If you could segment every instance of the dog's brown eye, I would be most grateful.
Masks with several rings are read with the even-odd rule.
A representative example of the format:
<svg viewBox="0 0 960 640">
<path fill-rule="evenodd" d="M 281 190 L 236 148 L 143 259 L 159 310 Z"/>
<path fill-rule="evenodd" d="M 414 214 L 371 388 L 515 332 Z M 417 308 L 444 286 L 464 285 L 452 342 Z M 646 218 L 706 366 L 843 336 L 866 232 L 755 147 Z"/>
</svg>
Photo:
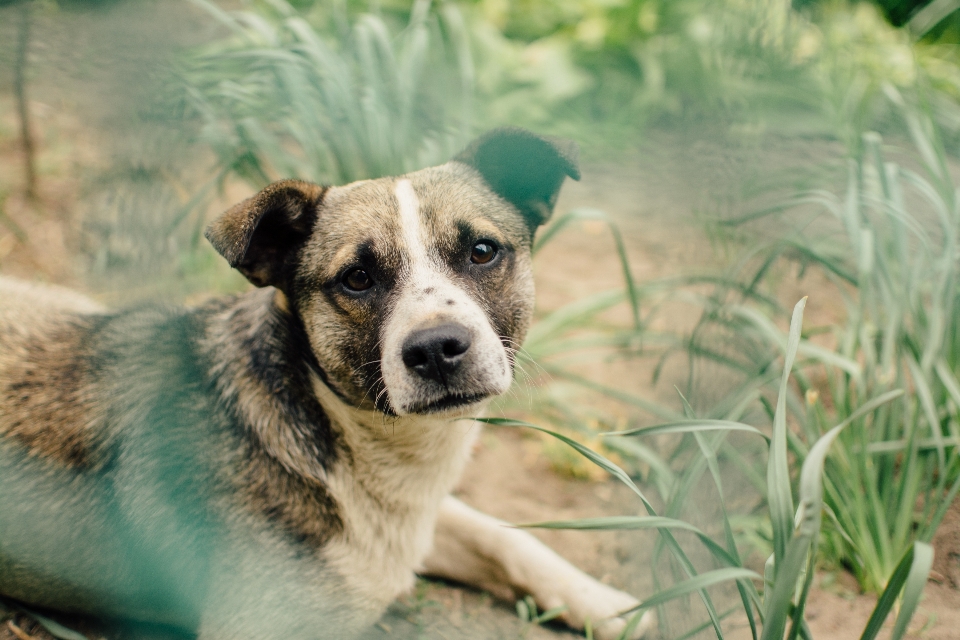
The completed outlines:
<svg viewBox="0 0 960 640">
<path fill-rule="evenodd" d="M 476 264 L 485 264 L 490 262 L 496 254 L 497 250 L 493 243 L 486 241 L 480 241 L 473 246 L 471 256 L 471 261 Z"/>
<path fill-rule="evenodd" d="M 357 268 L 348 272 L 343 279 L 345 286 L 354 291 L 363 291 L 368 289 L 374 284 L 367 272 L 362 269 Z"/>
</svg>

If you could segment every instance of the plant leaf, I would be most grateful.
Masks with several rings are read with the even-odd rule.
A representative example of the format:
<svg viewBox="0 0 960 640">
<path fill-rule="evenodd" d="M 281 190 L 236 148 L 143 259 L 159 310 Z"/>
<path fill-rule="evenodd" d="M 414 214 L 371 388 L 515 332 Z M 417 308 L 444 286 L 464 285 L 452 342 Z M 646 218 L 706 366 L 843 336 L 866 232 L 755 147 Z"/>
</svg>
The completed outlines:
<svg viewBox="0 0 960 640">
<path fill-rule="evenodd" d="M 891 640 L 900 640 L 906 631 L 907 624 L 912 617 L 925 585 L 933 562 L 933 548 L 928 544 L 917 541 L 911 545 L 889 579 L 887 586 L 882 593 L 862 635 L 860 640 L 874 640 L 901 592 L 905 593 L 893 632 L 890 636 Z"/>
<path fill-rule="evenodd" d="M 746 579 L 762 580 L 761 576 L 753 571 L 741 568 L 723 568 L 702 573 L 660 591 L 653 596 L 628 610 L 620 613 L 622 617 L 638 610 L 650 608 L 696 591 L 724 582 Z"/>
<path fill-rule="evenodd" d="M 601 433 L 601 437 L 612 436 L 641 436 L 671 433 L 691 433 L 722 430 L 731 431 L 743 431 L 753 433 L 762 437 L 769 442 L 769 438 L 763 433 L 754 427 L 738 422 L 726 420 L 699 419 L 679 421 L 652 426 L 619 431 Z"/>
<path fill-rule="evenodd" d="M 787 455 L 786 401 L 788 389 L 788 383 L 799 344 L 806 297 L 796 303 L 791 321 L 776 409 L 774 416 L 773 434 L 771 440 L 767 476 L 768 503 L 774 535 L 775 572 L 780 573 L 781 563 L 786 556 L 787 546 L 793 532 L 794 510 Z"/>
</svg>

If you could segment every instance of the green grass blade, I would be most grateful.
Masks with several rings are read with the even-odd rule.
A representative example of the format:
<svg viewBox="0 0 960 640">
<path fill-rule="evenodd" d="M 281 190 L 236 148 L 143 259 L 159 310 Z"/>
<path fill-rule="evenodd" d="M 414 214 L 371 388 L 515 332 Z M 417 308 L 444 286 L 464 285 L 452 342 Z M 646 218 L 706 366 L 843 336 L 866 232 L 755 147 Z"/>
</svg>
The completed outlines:
<svg viewBox="0 0 960 640">
<path fill-rule="evenodd" d="M 708 621 L 673 639 L 676 640 L 688 640 L 696 636 L 701 632 L 710 627 L 711 623 Z M 721 620 L 728 617 L 733 613 L 739 610 L 738 607 L 733 607 L 719 615 Z"/>
<path fill-rule="evenodd" d="M 903 589 L 903 596 L 900 608 L 891 636 L 891 640 L 899 640 L 906 634 L 908 625 L 913 616 L 921 597 L 933 564 L 934 554 L 933 547 L 917 540 L 913 546 L 914 556 L 913 561 Z"/>
<path fill-rule="evenodd" d="M 816 567 L 817 544 L 815 538 L 808 554 L 807 565 L 800 593 L 797 598 L 790 617 L 791 619 L 790 628 L 787 635 L 787 640 L 796 640 L 799 635 L 803 635 L 804 623 L 804 616 L 807 599 L 811 588 Z"/>
<path fill-rule="evenodd" d="M 514 525 L 521 528 L 536 528 L 570 530 L 637 530 L 660 529 L 679 529 L 694 533 L 703 543 L 716 559 L 732 567 L 739 567 L 743 565 L 737 556 L 718 544 L 705 533 L 693 525 L 678 519 L 660 516 L 610 516 L 558 521 L 548 521 L 536 523 L 529 523 Z"/>
<path fill-rule="evenodd" d="M 704 535 L 697 527 L 687 522 L 672 518 L 660 516 L 604 516 L 569 520 L 549 521 L 513 525 L 520 528 L 536 528 L 570 530 L 640 530 L 666 528 L 680 529 Z"/>
<path fill-rule="evenodd" d="M 644 612 L 636 611 L 630 618 L 626 626 L 622 630 L 620 634 L 618 635 L 617 640 L 630 640 L 636 628 L 639 624 L 643 617 Z"/>
<path fill-rule="evenodd" d="M 528 428 L 547 434 L 562 441 L 576 450 L 586 458 L 612 475 L 634 491 L 645 504 L 651 504 L 646 497 L 625 471 L 609 460 L 584 445 L 561 434 L 523 421 L 506 418 L 475 418 L 476 421 L 497 426 L 519 427 Z"/>
<path fill-rule="evenodd" d="M 569 609 L 565 604 L 560 606 L 554 607 L 540 614 L 536 618 L 536 623 L 541 624 L 548 622 L 558 617 L 567 611 Z"/>
<path fill-rule="evenodd" d="M 650 598 L 630 609 L 619 614 L 623 616 L 642 609 L 647 609 L 670 601 L 691 593 L 701 591 L 711 586 L 725 582 L 746 579 L 762 580 L 761 576 L 753 571 L 741 568 L 725 568 L 704 572 L 671 587 L 662 590 Z M 722 632 L 717 635 L 722 638 Z"/>
<path fill-rule="evenodd" d="M 875 410 L 881 406 L 904 395 L 903 389 L 894 389 L 878 396 L 865 403 L 841 422 L 837 424 L 834 428 L 839 428 L 844 427 Z"/>
<path fill-rule="evenodd" d="M 720 446 L 725 440 L 727 432 L 722 432 L 712 443 L 707 441 L 703 433 L 695 431 L 694 436 L 703 456 L 706 460 L 708 468 L 717 489 L 724 532 L 726 548 L 731 557 L 733 566 L 742 566 L 743 562 L 738 552 L 725 503 L 722 480 L 716 453 Z M 751 604 L 751 595 L 759 599 L 754 585 L 738 579 L 737 587 L 748 622 L 753 640 L 757 640 L 757 627 Z M 685 412 L 691 419 L 696 418 L 693 410 L 684 396 L 680 394 L 683 401 Z"/>
<path fill-rule="evenodd" d="M 953 484 L 929 521 L 927 530 L 921 535 L 921 541 L 929 543 L 953 502 L 960 491 L 960 474 L 958 474 Z"/>
<path fill-rule="evenodd" d="M 801 534 L 813 537 L 819 534 L 821 515 L 823 505 L 823 471 L 828 450 L 844 428 L 852 422 L 875 410 L 882 405 L 903 395 L 903 390 L 895 390 L 881 395 L 866 403 L 816 441 L 808 453 L 801 470 L 799 492 L 801 512 L 799 530 Z"/>
<path fill-rule="evenodd" d="M 775 572 L 779 575 L 781 561 L 786 558 L 787 546 L 793 532 L 794 512 L 787 453 L 786 402 L 790 375 L 799 344 L 806 298 L 802 298 L 795 306 L 791 320 L 783 371 L 774 418 L 773 433 L 771 438 L 767 477 L 768 502 L 774 535 Z"/>
<path fill-rule="evenodd" d="M 756 489 L 758 493 L 763 494 L 766 489 L 766 482 L 762 475 L 754 466 L 744 453 L 739 450 L 727 441 L 722 444 L 721 452 L 731 463 L 735 465 L 749 483 Z"/>
<path fill-rule="evenodd" d="M 920 451 L 936 450 L 941 445 L 946 448 L 955 447 L 960 447 L 960 439 L 954 438 L 944 438 L 939 441 L 931 439 L 924 439 L 913 442 L 906 440 L 884 441 L 871 442 L 866 446 L 866 451 L 871 454 L 884 454 L 902 451 L 914 446 Z M 860 452 L 854 448 L 854 452 Z"/>
<path fill-rule="evenodd" d="M 875 640 L 899 595 L 903 591 L 903 600 L 890 640 L 900 640 L 906 631 L 907 625 L 912 617 L 927 580 L 933 560 L 933 548 L 919 540 L 909 548 L 891 576 L 873 611 L 860 640 Z"/>
<path fill-rule="evenodd" d="M 538 321 L 531 329 L 525 341 L 525 348 L 533 354 L 538 354 L 538 344 L 544 342 L 572 329 L 581 329 L 601 313 L 621 303 L 624 299 L 624 293 L 618 290 L 602 292 L 577 300 L 554 311 Z"/>
<path fill-rule="evenodd" d="M 621 468 L 604 457 L 585 446 L 563 435 L 526 422 L 503 418 L 475 418 L 476 421 L 492 425 L 529 428 L 542 432 L 560 440 L 575 449 L 585 457 L 605 470 L 629 487 L 640 499 L 648 513 L 652 516 L 657 516 L 656 511 L 651 503 L 639 488 Z M 659 529 L 660 535 L 675 557 L 689 576 L 694 577 L 698 575 L 694 566 L 671 533 L 664 529 Z M 722 638 L 722 631 L 720 627 L 719 615 L 709 595 L 704 588 L 698 592 L 712 622 L 718 638 Z"/>
<path fill-rule="evenodd" d="M 952 399 L 958 408 L 960 408 L 960 384 L 951 370 L 944 360 L 939 360 L 935 365 L 935 371 Z"/>
<path fill-rule="evenodd" d="M 863 373 L 859 363 L 836 352 L 829 350 L 807 341 L 797 341 L 797 352 L 827 366 L 835 367 L 845 371 L 858 380 Z M 730 309 L 731 313 L 747 321 L 756 327 L 761 334 L 767 337 L 770 342 L 785 349 L 787 345 L 783 342 L 782 333 L 768 317 L 756 309 L 744 306 L 735 306 Z"/>
<path fill-rule="evenodd" d="M 815 443 L 808 454 L 801 469 L 799 497 L 800 501 L 800 521 L 796 534 L 790 542 L 782 563 L 777 562 L 773 595 L 766 605 L 767 614 L 763 636 L 764 640 L 783 637 L 789 611 L 797 581 L 805 564 L 810 562 L 809 556 L 820 530 L 823 488 L 823 468 L 828 450 L 846 424 L 841 424 L 832 429 Z M 801 601 L 805 598 L 812 576 L 809 571 L 803 587 Z M 800 629 L 797 625 L 799 618 L 795 617 L 791 635 L 793 638 Z"/>
<path fill-rule="evenodd" d="M 827 454 L 830 447 L 846 426 L 884 404 L 902 395 L 902 391 L 896 390 L 882 395 L 866 403 L 842 422 L 834 427 L 815 442 L 805 459 L 801 470 L 799 487 L 800 517 L 796 533 L 789 544 L 785 559 L 780 566 L 776 567 L 775 582 L 772 597 L 766 603 L 767 614 L 764 629 L 763 640 L 781 639 L 783 635 L 797 581 L 812 549 L 816 549 L 816 542 L 820 529 L 823 506 L 823 472 Z M 803 602 L 809 589 L 812 574 L 808 569 L 808 575 L 799 598 Z M 799 632 L 799 617 L 795 617 L 792 636 Z"/>
<path fill-rule="evenodd" d="M 634 281 L 627 251 L 619 228 L 607 213 L 597 209 L 587 208 L 580 208 L 569 212 L 559 218 L 552 224 L 541 232 L 533 247 L 533 254 L 537 252 L 560 231 L 574 221 L 585 220 L 596 220 L 604 222 L 607 226 L 614 241 L 631 306 L 634 328 L 639 330 L 641 326 L 639 303 L 639 295 Z"/>
<path fill-rule="evenodd" d="M 696 433 L 708 431 L 743 431 L 758 435 L 769 441 L 768 437 L 756 428 L 742 423 L 725 420 L 698 419 L 668 423 L 647 427 L 611 432 L 605 432 L 600 436 L 643 436 L 659 434 Z"/>
<path fill-rule="evenodd" d="M 932 438 L 936 444 L 938 462 L 941 468 L 945 467 L 946 456 L 942 433 L 932 392 L 920 366 L 912 356 L 907 356 L 907 363 L 912 376 L 916 393 L 931 431 Z"/>
<path fill-rule="evenodd" d="M 247 36 L 246 32 L 238 23 L 236 19 L 212 2 L 205 0 L 189 0 L 195 5 L 201 8 L 223 25 L 232 31 L 237 35 L 243 36 Z"/>
<path fill-rule="evenodd" d="M 761 640 L 782 640 L 790 613 L 793 596 L 796 588 L 797 580 L 806 564 L 812 541 L 811 536 L 801 533 L 791 539 L 782 559 L 778 561 L 774 567 L 775 575 L 772 593 L 768 598 L 765 594 L 765 609 L 766 613 Z"/>
</svg>

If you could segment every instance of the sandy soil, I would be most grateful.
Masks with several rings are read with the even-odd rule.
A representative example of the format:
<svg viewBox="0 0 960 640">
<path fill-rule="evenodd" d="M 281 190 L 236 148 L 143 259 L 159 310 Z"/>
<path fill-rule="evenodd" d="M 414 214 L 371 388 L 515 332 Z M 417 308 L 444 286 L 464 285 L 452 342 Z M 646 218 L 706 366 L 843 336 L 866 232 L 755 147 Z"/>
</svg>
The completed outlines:
<svg viewBox="0 0 960 640">
<path fill-rule="evenodd" d="M 141 79 L 180 45 L 203 41 L 210 33 L 195 14 L 160 3 L 120 3 L 99 16 L 70 11 L 41 13 L 34 27 L 37 46 L 31 56 L 31 106 L 39 143 L 40 199 L 24 199 L 11 91 L 6 74 L 12 62 L 13 7 L 0 11 L 0 272 L 88 289 L 108 301 L 132 295 L 94 269 L 90 224 L 112 166 L 154 162 L 185 173 L 203 164 L 203 153 L 188 159 L 148 158 L 137 143 L 141 123 L 138 114 L 149 88 Z M 652 132 L 640 152 L 611 161 L 592 159 L 585 164 L 583 181 L 566 185 L 557 212 L 590 206 L 608 211 L 620 223 L 637 280 L 648 281 L 659 277 L 720 269 L 727 246 L 721 241 L 708 242 L 696 222 L 703 215 L 735 211 L 771 187 L 790 188 L 826 177 L 842 153 L 836 144 L 819 140 L 740 139 L 733 145 L 704 140 L 695 132 Z M 485 433 L 457 493 L 470 504 L 511 522 L 639 512 L 632 493 L 610 479 L 583 481 L 560 476 L 552 468 L 541 439 L 507 428 Z M 573 637 L 561 627 L 529 627 L 518 619 L 511 606 L 460 586 L 422 580 L 414 593 L 398 601 L 364 639 L 548 638 Z M 537 258 L 538 309 L 541 314 L 589 294 L 621 285 L 613 243 L 601 224 L 581 224 L 558 237 Z M 649 569 L 652 533 L 538 532 L 543 539 L 578 566 L 642 598 L 653 591 Z M 935 640 L 959 637 L 960 618 L 960 508 L 954 507 L 934 541 L 938 559 L 914 623 L 915 636 Z M 873 605 L 872 597 L 858 595 L 850 577 L 843 574 L 820 574 L 808 608 L 810 627 L 819 640 L 841 640 L 858 637 Z M 658 385 L 651 384 L 651 364 L 595 361 L 583 364 L 583 373 L 656 401 L 674 403 L 670 369 Z M 794 300 L 811 293 L 807 321 L 820 324 L 837 316 L 837 301 L 817 296 L 821 283 L 810 277 L 804 281 L 784 280 L 783 300 Z M 668 609 L 672 638 L 706 620 L 696 602 Z M 18 615 L 0 624 L 0 640 L 49 637 L 30 620 Z M 736 513 L 749 513 L 759 500 L 746 483 L 731 480 L 727 495 Z M 706 490 L 696 494 L 693 516 L 708 530 L 715 525 L 716 499 Z M 679 304 L 664 311 L 654 328 L 691 327 L 697 316 Z M 65 620 L 94 635 L 116 636 L 116 631 L 87 621 Z M 743 621 L 731 618 L 725 625 L 734 639 L 750 635 Z M 243 186 L 234 186 L 210 212 L 246 194 Z M 718 607 L 732 603 L 732 593 L 717 590 Z M 152 123 L 150 140 L 163 138 L 163 126 Z M 604 408 L 627 417 L 627 409 L 612 405 Z M 757 570 L 762 558 L 750 559 Z M 623 322 L 624 311 L 611 317 Z"/>
</svg>

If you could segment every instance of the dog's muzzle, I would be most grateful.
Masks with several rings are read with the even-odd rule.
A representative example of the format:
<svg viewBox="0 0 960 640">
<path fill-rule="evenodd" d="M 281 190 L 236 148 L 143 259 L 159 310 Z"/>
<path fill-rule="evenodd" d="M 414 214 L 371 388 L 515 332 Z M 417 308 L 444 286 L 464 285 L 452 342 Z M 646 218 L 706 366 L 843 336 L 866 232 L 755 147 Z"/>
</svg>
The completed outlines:
<svg viewBox="0 0 960 640">
<path fill-rule="evenodd" d="M 381 369 L 390 407 L 397 415 L 439 413 L 451 415 L 453 410 L 467 412 L 479 410 L 474 405 L 506 391 L 512 380 L 512 370 L 506 349 L 484 311 L 463 289 L 438 276 L 432 281 L 435 294 L 426 300 L 412 294 L 404 296 L 393 308 L 385 325 L 382 341 Z"/>
<path fill-rule="evenodd" d="M 509 385 L 508 365 L 501 343 L 491 334 L 489 341 L 465 324 L 451 319 L 439 323 L 417 328 L 410 332 L 398 346 L 396 363 L 400 368 L 385 367 L 391 374 L 385 378 L 391 393 L 390 399 L 400 414 L 419 414 L 445 412 L 456 409 L 463 409 L 503 392 Z"/>
</svg>

